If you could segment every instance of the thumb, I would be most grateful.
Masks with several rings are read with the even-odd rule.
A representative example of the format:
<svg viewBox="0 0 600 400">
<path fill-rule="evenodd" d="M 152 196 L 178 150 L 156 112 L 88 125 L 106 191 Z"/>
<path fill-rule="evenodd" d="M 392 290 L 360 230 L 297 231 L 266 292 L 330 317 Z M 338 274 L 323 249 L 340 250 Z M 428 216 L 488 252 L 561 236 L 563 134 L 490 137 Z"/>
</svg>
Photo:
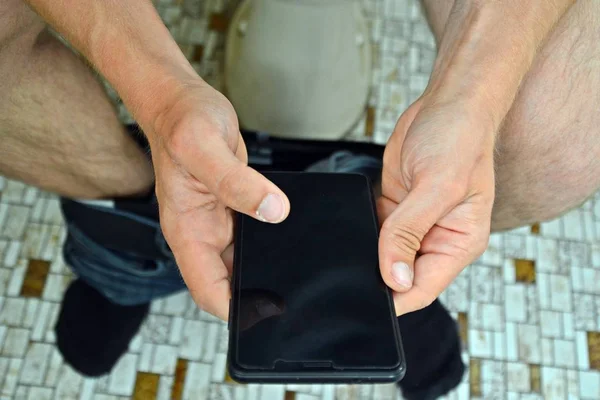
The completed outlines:
<svg viewBox="0 0 600 400">
<path fill-rule="evenodd" d="M 422 240 L 432 227 L 449 211 L 442 201 L 442 197 L 438 192 L 421 186 L 410 191 L 402 201 L 384 222 L 381 230 L 379 242 L 380 270 L 385 283 L 396 292 L 406 292 L 412 287 L 414 275 L 414 266 L 415 258 L 420 248 Z"/>
<path fill-rule="evenodd" d="M 265 222 L 277 223 L 283 221 L 289 213 L 290 205 L 287 196 L 274 184 L 258 172 L 250 167 L 233 153 L 225 141 L 220 138 L 212 141 L 205 137 L 203 142 L 194 148 L 192 153 L 189 149 L 182 149 L 180 153 L 185 155 L 185 160 L 191 174 L 201 182 L 223 203 L 230 208 L 258 219 Z"/>
</svg>

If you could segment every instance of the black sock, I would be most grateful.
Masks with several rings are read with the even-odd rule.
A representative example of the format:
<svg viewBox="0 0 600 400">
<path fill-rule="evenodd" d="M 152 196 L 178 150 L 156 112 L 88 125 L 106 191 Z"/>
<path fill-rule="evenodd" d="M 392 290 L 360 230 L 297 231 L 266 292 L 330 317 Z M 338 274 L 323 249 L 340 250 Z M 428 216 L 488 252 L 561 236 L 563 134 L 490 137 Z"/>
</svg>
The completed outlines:
<svg viewBox="0 0 600 400">
<path fill-rule="evenodd" d="M 405 377 L 399 384 L 406 400 L 426 400 L 435 399 L 446 394 L 460 384 L 465 368 L 461 355 L 460 339 L 458 333 L 457 324 L 440 302 L 436 300 L 433 304 L 422 310 L 408 314 L 399 318 L 400 331 L 402 336 L 407 368 Z"/>
<path fill-rule="evenodd" d="M 95 377 L 109 373 L 122 355 L 128 350 L 129 344 L 138 331 L 149 311 L 149 304 L 134 306 L 122 306 L 112 303 L 95 289 L 78 279 L 71 284 L 65 293 L 55 330 L 57 337 L 57 346 L 66 362 L 77 371 L 83 375 Z"/>
</svg>

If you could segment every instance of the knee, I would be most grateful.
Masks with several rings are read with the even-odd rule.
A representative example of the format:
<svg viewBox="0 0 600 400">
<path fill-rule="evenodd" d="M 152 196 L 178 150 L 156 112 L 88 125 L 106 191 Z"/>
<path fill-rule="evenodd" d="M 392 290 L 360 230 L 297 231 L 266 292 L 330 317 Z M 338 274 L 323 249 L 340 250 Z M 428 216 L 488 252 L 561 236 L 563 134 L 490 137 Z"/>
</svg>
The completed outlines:
<svg viewBox="0 0 600 400">
<path fill-rule="evenodd" d="M 22 0 L 4 0 L 0 2 L 0 54 L 7 53 L 11 51 L 18 51 L 21 53 L 26 53 L 27 47 L 32 47 L 39 33 L 45 28 L 45 24 L 41 18 Z"/>
<path fill-rule="evenodd" d="M 507 132 L 505 128 L 500 132 L 508 137 L 500 147 L 497 154 L 496 195 L 492 223 L 492 230 L 503 230 L 553 219 L 582 204 L 600 188 L 600 161 L 595 155 L 600 154 L 600 144 L 595 140 L 589 140 L 597 134 L 593 132 L 570 132 L 566 138 L 561 138 L 562 131 L 533 132 L 523 126 L 521 131 Z"/>
</svg>

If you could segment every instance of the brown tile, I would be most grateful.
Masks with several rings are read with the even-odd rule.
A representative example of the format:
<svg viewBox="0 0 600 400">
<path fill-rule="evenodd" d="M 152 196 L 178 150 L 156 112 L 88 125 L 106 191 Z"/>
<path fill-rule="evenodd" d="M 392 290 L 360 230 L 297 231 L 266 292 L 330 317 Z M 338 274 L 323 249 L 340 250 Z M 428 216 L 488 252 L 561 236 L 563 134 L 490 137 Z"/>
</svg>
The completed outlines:
<svg viewBox="0 0 600 400">
<path fill-rule="evenodd" d="M 591 369 L 600 370 L 600 332 L 587 332 L 588 355 L 589 359 L 589 364 Z"/>
<path fill-rule="evenodd" d="M 286 391 L 285 394 L 284 400 L 295 400 L 296 398 L 296 393 L 291 391 Z"/>
<path fill-rule="evenodd" d="M 185 380 L 186 372 L 187 374 L 188 361 L 183 359 L 178 359 L 177 361 L 174 379 L 171 395 L 171 400 L 182 400 L 183 389 Z"/>
<path fill-rule="evenodd" d="M 515 259 L 514 261 L 516 273 L 516 280 L 520 282 L 531 283 L 535 282 L 536 274 L 535 267 L 535 263 L 533 260 L 519 259 Z"/>
<path fill-rule="evenodd" d="M 466 313 L 460 312 L 457 319 L 459 327 L 459 333 L 461 340 L 463 349 L 468 349 L 468 317 Z"/>
<path fill-rule="evenodd" d="M 531 390 L 532 392 L 541 393 L 541 377 L 540 366 L 538 365 L 530 365 L 530 382 Z"/>
<path fill-rule="evenodd" d="M 156 374 L 139 372 L 137 374 L 133 396 L 133 400 L 147 400 L 156 399 L 158 388 L 160 376 Z"/>
<path fill-rule="evenodd" d="M 538 223 L 531 225 L 531 233 L 535 235 L 539 235 L 541 231 L 541 227 L 539 223 Z"/>
<path fill-rule="evenodd" d="M 28 297 L 41 297 L 43 292 L 47 276 L 49 272 L 50 264 L 49 262 L 41 260 L 29 260 L 29 262 L 26 273 L 21 290 L 21 296 Z"/>
<path fill-rule="evenodd" d="M 192 58 L 191 56 L 191 61 L 196 62 L 200 62 L 202 59 L 204 52 L 204 46 L 202 45 L 196 45 L 194 48 Z"/>
<path fill-rule="evenodd" d="M 226 32 L 230 21 L 228 16 L 224 13 L 213 13 L 210 18 L 209 29 L 215 31 L 219 32 L 224 33 Z"/>
<path fill-rule="evenodd" d="M 375 118 L 375 108 L 371 106 L 368 106 L 366 112 L 365 132 L 365 136 L 370 137 L 372 137 L 374 132 Z"/>
<path fill-rule="evenodd" d="M 478 397 L 482 395 L 481 380 L 481 371 L 480 360 L 471 358 L 473 359 L 470 360 L 469 377 L 470 393 L 471 397 Z"/>
</svg>

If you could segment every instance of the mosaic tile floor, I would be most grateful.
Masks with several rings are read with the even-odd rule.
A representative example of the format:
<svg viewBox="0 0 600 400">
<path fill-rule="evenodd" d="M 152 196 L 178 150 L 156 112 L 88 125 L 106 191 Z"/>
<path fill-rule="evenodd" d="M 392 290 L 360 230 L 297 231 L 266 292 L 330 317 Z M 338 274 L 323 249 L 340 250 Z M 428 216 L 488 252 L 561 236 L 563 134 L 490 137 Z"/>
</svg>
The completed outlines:
<svg viewBox="0 0 600 400">
<path fill-rule="evenodd" d="M 52 331 L 62 293 L 72 278 L 59 252 L 64 233 L 57 197 L 0 177 L 0 399 L 42 400 L 47 399 L 113 400 L 118 399 L 233 399 L 238 400 L 400 399 L 395 386 L 267 386 L 234 384 L 225 374 L 226 326 L 197 309 L 186 292 L 152 304 L 152 314 L 111 375 L 100 379 L 84 379 L 64 365 L 54 346 L 55 337 Z M 441 298 L 459 322 L 469 371 L 461 385 L 448 399 L 600 399 L 600 193 L 578 209 L 554 221 L 493 236 L 488 250 L 477 262 L 467 268 Z M 362 0 L 371 25 L 374 60 L 373 91 L 363 118 L 351 134 L 355 139 L 385 142 L 399 115 L 424 89 L 434 55 L 434 42 L 414 0 Z M 168 27 L 198 71 L 212 84 L 221 89 L 222 45 L 233 2 L 221 0 L 160 0 L 155 2 Z M 121 118 L 128 120 L 127 111 L 120 105 Z"/>
</svg>

